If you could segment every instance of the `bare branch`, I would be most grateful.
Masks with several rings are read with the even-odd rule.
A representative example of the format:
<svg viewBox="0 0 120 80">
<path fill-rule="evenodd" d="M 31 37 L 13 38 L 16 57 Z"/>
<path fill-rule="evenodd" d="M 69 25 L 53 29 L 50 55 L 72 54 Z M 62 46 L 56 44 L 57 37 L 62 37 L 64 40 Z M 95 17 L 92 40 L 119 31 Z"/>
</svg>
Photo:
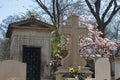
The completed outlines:
<svg viewBox="0 0 120 80">
<path fill-rule="evenodd" d="M 36 1 L 41 8 L 52 18 L 50 19 L 53 19 L 53 17 L 49 10 L 48 9 L 43 3 L 41 0 L 36 0 Z M 53 21 L 54 20 L 52 20 L 52 21 Z"/>
<path fill-rule="evenodd" d="M 110 16 L 106 22 L 105 21 L 105 25 L 108 25 L 112 19 L 115 14 L 120 10 L 120 7 L 117 8 L 117 10 L 115 6 Z"/>
<path fill-rule="evenodd" d="M 55 0 L 52 0 L 52 5 L 53 11 L 53 15 L 54 19 L 53 17 L 54 21 L 55 23 L 56 21 L 56 14 L 55 10 L 56 12 L 55 7 Z"/>
<path fill-rule="evenodd" d="M 51 19 L 54 26 L 58 28 L 59 28 L 60 17 L 68 6 L 69 4 L 72 0 L 64 0 L 66 1 L 62 0 L 52 0 L 50 1 L 50 5 L 52 8 L 51 9 L 44 3 L 46 3 L 45 0 L 35 0 L 41 8 L 45 11 L 48 16 L 50 16 Z M 46 1 L 47 1 L 48 0 L 46 0 Z M 66 5 L 67 5 L 67 6 L 66 7 Z"/>
<path fill-rule="evenodd" d="M 87 5 L 89 8 L 91 12 L 95 18 L 99 26 L 100 22 L 100 19 L 99 14 L 96 13 L 92 7 L 89 1 L 90 0 L 86 0 L 84 1 L 88 4 Z"/>
<path fill-rule="evenodd" d="M 60 9 L 59 5 L 58 0 L 56 0 L 56 6 L 57 18 L 58 22 L 57 20 L 58 24 L 57 22 L 58 25 L 58 29 L 59 28 L 60 16 Z"/>
<path fill-rule="evenodd" d="M 95 5 L 96 10 L 96 14 L 100 15 L 99 14 L 100 10 L 100 6 L 101 2 L 100 0 L 96 0 Z"/>
<path fill-rule="evenodd" d="M 85 0 L 90 10 L 94 16 L 96 16 L 95 13 L 95 12 L 90 3 L 88 0 Z"/>
<path fill-rule="evenodd" d="M 102 15 L 102 19 L 103 21 L 106 15 L 110 9 L 114 1 L 115 0 L 111 0 L 109 4 L 106 9 Z"/>
<path fill-rule="evenodd" d="M 97 25 L 98 30 L 102 31 L 103 33 L 104 34 L 100 36 L 104 37 L 105 36 L 104 33 L 105 35 L 105 30 L 106 26 L 110 23 L 115 14 L 120 10 L 120 6 L 117 5 L 118 1 L 117 3 L 117 0 L 109 0 L 108 4 L 109 3 L 108 5 L 102 14 L 101 18 L 100 15 L 101 1 L 103 0 L 96 0 L 93 7 L 92 4 L 94 4 L 89 1 L 91 0 L 85 0 L 86 3 L 89 9 L 95 18 L 97 22 L 98 26 Z M 108 16 L 107 19 L 106 21 L 105 19 L 107 15 L 108 14 L 110 14 L 109 18 Z M 109 13 L 107 12 L 111 11 L 111 13 Z"/>
</svg>

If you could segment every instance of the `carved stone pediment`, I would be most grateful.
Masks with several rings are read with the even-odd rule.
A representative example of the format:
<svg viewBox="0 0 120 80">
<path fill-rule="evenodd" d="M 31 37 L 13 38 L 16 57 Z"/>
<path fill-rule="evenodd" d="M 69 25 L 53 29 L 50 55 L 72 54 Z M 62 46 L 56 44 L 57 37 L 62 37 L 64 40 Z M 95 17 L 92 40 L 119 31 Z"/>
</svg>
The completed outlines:
<svg viewBox="0 0 120 80">
<path fill-rule="evenodd" d="M 43 29 L 47 30 L 46 29 L 51 31 L 52 30 L 54 29 L 54 26 L 50 24 L 43 22 L 34 18 L 30 18 L 30 19 L 19 21 L 21 22 L 16 22 L 9 24 L 7 32 L 6 37 L 10 37 L 12 33 L 13 29 L 21 29 L 19 28 L 24 29 L 40 29 L 45 30 Z"/>
</svg>

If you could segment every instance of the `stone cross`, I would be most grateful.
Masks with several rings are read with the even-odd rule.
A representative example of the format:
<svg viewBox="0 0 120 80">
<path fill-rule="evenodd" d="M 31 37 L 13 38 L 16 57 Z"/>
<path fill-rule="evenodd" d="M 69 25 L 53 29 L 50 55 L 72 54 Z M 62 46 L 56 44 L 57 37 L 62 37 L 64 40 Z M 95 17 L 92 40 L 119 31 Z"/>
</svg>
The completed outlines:
<svg viewBox="0 0 120 80">
<path fill-rule="evenodd" d="M 86 61 L 81 57 L 80 58 L 79 49 L 79 37 L 82 37 L 87 35 L 87 28 L 86 28 L 82 26 L 80 28 L 79 23 L 79 17 L 77 15 L 73 14 L 72 15 L 68 17 L 66 24 L 61 27 L 60 31 L 61 35 L 63 35 L 68 38 L 69 38 L 69 45 L 67 49 L 68 49 L 68 53 L 67 57 L 65 57 L 62 61 L 62 65 L 68 67 L 72 66 L 76 66 L 80 65 L 81 66 L 85 66 L 86 65 Z"/>
</svg>

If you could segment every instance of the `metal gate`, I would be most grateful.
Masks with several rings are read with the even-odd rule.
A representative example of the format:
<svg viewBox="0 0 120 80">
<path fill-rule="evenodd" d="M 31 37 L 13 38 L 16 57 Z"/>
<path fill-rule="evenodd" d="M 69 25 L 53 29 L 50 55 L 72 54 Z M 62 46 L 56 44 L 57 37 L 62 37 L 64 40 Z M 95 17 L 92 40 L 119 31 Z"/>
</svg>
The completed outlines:
<svg viewBox="0 0 120 80">
<path fill-rule="evenodd" d="M 23 46 L 23 63 L 24 61 L 27 65 L 27 75 L 26 73 L 27 77 L 26 75 L 27 80 L 40 80 L 40 70 L 41 72 L 40 68 L 41 64 L 40 66 L 41 62 L 41 48 L 31 47 Z"/>
</svg>

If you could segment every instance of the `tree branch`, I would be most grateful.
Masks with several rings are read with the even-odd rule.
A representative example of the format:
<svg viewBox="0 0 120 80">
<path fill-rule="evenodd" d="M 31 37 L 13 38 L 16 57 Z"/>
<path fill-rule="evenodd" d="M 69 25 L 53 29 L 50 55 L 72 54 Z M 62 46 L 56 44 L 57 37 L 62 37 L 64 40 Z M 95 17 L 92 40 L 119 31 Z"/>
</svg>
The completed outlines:
<svg viewBox="0 0 120 80">
<path fill-rule="evenodd" d="M 88 0 L 85 0 L 90 10 L 94 16 L 96 16 L 95 13 L 95 12 L 90 3 Z"/>
<path fill-rule="evenodd" d="M 111 0 L 109 4 L 106 9 L 102 15 L 102 19 L 103 21 L 105 17 L 112 5 L 114 1 L 115 0 Z"/>
<path fill-rule="evenodd" d="M 59 28 L 60 16 L 60 8 L 59 10 L 60 7 L 58 1 L 59 0 L 56 0 L 56 9 L 57 13 L 56 17 L 57 15 L 57 20 L 58 28 Z"/>
<path fill-rule="evenodd" d="M 53 7 L 53 14 L 52 12 L 53 16 L 54 22 L 56 22 L 56 11 L 55 4 L 55 0 L 52 0 L 52 5 L 53 3 L 52 9 Z"/>
<path fill-rule="evenodd" d="M 41 8 L 49 15 L 52 21 L 53 21 L 53 16 L 52 15 L 48 9 L 43 3 L 41 0 L 36 0 L 36 1 Z"/>
<path fill-rule="evenodd" d="M 100 19 L 99 14 L 96 13 L 92 7 L 89 1 L 90 0 L 85 0 L 85 1 L 91 12 L 95 18 L 99 26 L 100 22 Z M 98 10 L 98 12 L 99 12 L 99 11 Z"/>
<path fill-rule="evenodd" d="M 117 8 L 117 10 L 115 6 L 110 16 L 106 22 L 105 21 L 105 25 L 108 25 L 112 19 L 115 14 L 120 10 L 120 7 Z"/>
<path fill-rule="evenodd" d="M 100 15 L 99 14 L 100 10 L 100 6 L 101 2 L 100 0 L 96 0 L 95 5 L 96 10 L 96 14 Z"/>
</svg>

